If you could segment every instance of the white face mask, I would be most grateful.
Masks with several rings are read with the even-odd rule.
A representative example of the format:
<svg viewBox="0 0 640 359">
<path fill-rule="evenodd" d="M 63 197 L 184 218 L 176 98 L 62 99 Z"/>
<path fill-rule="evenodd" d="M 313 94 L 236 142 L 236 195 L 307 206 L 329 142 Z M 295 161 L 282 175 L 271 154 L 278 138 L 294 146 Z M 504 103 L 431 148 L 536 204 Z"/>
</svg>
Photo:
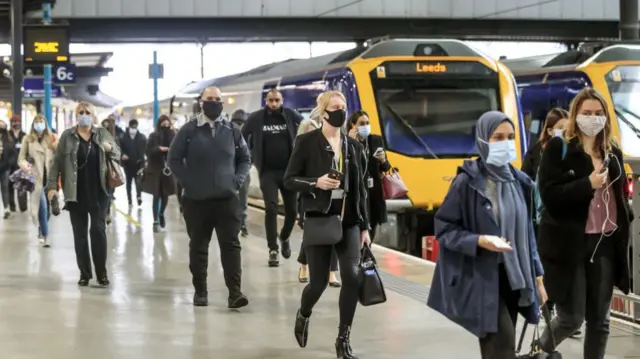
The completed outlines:
<svg viewBox="0 0 640 359">
<path fill-rule="evenodd" d="M 552 130 L 554 131 L 554 137 L 562 137 L 563 135 L 563 131 L 564 133 L 563 129 L 556 129 Z"/>
<path fill-rule="evenodd" d="M 591 137 L 595 136 L 601 132 L 604 128 L 607 120 L 606 116 L 585 115 L 578 115 L 576 118 L 576 122 L 581 132 L 585 135 Z"/>
</svg>

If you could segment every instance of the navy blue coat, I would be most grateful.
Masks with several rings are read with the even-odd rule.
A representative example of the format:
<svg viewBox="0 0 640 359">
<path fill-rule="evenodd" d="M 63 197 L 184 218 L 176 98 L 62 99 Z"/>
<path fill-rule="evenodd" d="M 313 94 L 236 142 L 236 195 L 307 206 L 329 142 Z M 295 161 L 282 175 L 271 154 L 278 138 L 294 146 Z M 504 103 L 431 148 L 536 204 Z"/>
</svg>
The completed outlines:
<svg viewBox="0 0 640 359">
<path fill-rule="evenodd" d="M 484 194 L 485 184 L 483 164 L 478 160 L 466 160 L 459 170 L 442 204 L 435 216 L 435 233 L 440 246 L 439 253 L 427 305 L 480 338 L 484 337 L 489 333 L 496 333 L 498 328 L 499 306 L 499 258 L 497 253 L 480 248 L 477 244 L 479 235 L 501 235 L 498 223 L 493 213 L 491 202 Z M 543 275 L 543 269 L 538 255 L 533 225 L 530 221 L 529 230 L 529 238 L 533 283 L 536 283 L 535 277 Z M 533 181 L 521 171 L 511 167 L 514 175 L 522 186 L 529 209 L 532 210 Z M 539 302 L 536 294 L 535 301 L 531 306 L 520 308 L 520 312 L 529 323 L 537 324 L 539 320 Z"/>
</svg>

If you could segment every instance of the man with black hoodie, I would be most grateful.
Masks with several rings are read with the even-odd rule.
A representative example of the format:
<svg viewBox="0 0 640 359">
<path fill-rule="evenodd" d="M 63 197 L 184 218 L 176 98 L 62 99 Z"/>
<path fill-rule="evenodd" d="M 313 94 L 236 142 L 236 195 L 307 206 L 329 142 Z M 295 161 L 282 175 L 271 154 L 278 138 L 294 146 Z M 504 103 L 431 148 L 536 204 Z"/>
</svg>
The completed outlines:
<svg viewBox="0 0 640 359">
<path fill-rule="evenodd" d="M 20 116 L 14 114 L 11 118 L 10 122 L 11 124 L 11 128 L 9 132 L 15 146 L 16 151 L 19 152 L 22 144 L 23 139 L 26 134 L 22 129 L 22 125 Z M 15 200 L 16 192 L 13 187 L 13 183 L 10 183 L 9 188 L 9 204 L 11 212 L 16 212 L 16 207 Z M 27 194 L 25 193 L 21 194 L 17 193 L 19 208 L 21 212 L 25 212 L 27 209 Z M 17 162 L 17 156 L 15 160 L 11 165 L 10 172 L 11 174 L 19 168 Z"/>
<path fill-rule="evenodd" d="M 269 253 L 268 265 L 276 268 L 279 264 L 279 253 L 278 236 L 281 244 L 282 256 L 287 260 L 291 255 L 289 237 L 295 224 L 297 213 L 297 198 L 296 193 L 285 188 L 283 182 L 284 173 L 287 167 L 299 125 L 303 118 L 295 110 L 283 107 L 283 96 L 275 87 L 266 94 L 266 107 L 250 115 L 246 124 L 241 130 L 252 153 L 253 163 L 258 171 L 261 189 L 265 206 L 265 227 Z M 277 229 L 278 199 L 279 190 L 283 199 L 285 211 L 285 220 L 279 235 Z"/>
</svg>

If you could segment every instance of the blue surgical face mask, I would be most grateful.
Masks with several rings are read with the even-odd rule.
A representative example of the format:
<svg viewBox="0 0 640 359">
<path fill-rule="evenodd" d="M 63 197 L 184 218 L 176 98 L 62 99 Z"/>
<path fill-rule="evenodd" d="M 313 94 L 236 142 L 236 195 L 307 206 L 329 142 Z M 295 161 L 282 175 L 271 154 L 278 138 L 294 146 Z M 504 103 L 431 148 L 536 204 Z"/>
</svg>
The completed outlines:
<svg viewBox="0 0 640 359">
<path fill-rule="evenodd" d="M 505 166 L 510 162 L 515 160 L 517 156 L 517 152 L 516 147 L 515 140 L 504 140 L 488 143 L 489 148 L 489 152 L 488 156 L 486 160 L 487 163 L 496 166 Z"/>
<path fill-rule="evenodd" d="M 42 134 L 46 127 L 44 123 L 35 123 L 33 128 L 34 128 L 35 131 L 40 134 L 41 132 Z"/>
<path fill-rule="evenodd" d="M 554 129 L 554 137 L 563 137 L 563 129 Z"/>
<path fill-rule="evenodd" d="M 79 115 L 78 118 L 78 125 L 82 127 L 90 127 L 93 123 L 93 119 L 91 115 Z"/>
<path fill-rule="evenodd" d="M 135 136 L 137 133 L 137 129 L 133 128 L 129 128 L 129 131 L 130 135 Z"/>
<path fill-rule="evenodd" d="M 363 125 L 358 127 L 358 132 L 360 137 L 365 138 L 366 138 L 370 135 L 371 131 L 370 125 Z"/>
</svg>

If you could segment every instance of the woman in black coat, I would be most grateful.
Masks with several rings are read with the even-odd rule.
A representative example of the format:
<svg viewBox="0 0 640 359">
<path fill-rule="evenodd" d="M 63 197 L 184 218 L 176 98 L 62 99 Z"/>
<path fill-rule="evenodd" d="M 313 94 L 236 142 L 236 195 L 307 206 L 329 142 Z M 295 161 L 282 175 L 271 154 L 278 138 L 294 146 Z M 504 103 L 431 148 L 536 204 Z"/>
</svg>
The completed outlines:
<svg viewBox="0 0 640 359">
<path fill-rule="evenodd" d="M 157 232 L 159 227 L 165 228 L 166 224 L 164 213 L 167 206 L 168 197 L 176 193 L 176 186 L 174 178 L 167 164 L 167 154 L 171 143 L 175 135 L 175 131 L 171 127 L 171 121 L 168 116 L 162 115 L 158 120 L 155 131 L 149 135 L 146 149 L 147 161 L 147 165 L 144 171 L 143 188 L 144 192 L 153 195 L 152 209 L 154 221 L 153 228 L 154 232 Z"/>
<path fill-rule="evenodd" d="M 628 203 L 628 197 L 622 152 L 613 141 L 610 124 L 613 118 L 609 115 L 606 100 L 593 88 L 585 88 L 574 98 L 563 138 L 553 138 L 544 149 L 538 173 L 538 180 L 542 201 L 545 207 L 539 229 L 538 248 L 545 272 L 544 281 L 550 299 L 555 300 L 557 315 L 541 336 L 538 346 L 545 352 L 550 352 L 565 339 L 570 336 L 586 321 L 586 331 L 584 341 L 584 359 L 604 359 L 609 333 L 609 317 L 611 298 L 615 287 L 628 294 L 630 288 L 630 276 L 628 259 L 630 222 L 634 218 Z"/>
<path fill-rule="evenodd" d="M 554 137 L 558 137 L 563 135 L 564 127 L 567 121 L 569 115 L 566 110 L 559 108 L 554 108 L 549 111 L 545 119 L 542 131 L 540 133 L 539 140 L 528 150 L 522 163 L 521 170 L 535 181 L 536 180 L 538 168 L 542 157 L 542 153 L 547 143 Z"/>
<path fill-rule="evenodd" d="M 364 151 L 363 167 L 365 176 L 364 181 L 367 191 L 370 227 L 370 237 L 373 242 L 378 225 L 382 224 L 387 222 L 387 213 L 386 202 L 383 196 L 382 179 L 383 173 L 389 171 L 391 167 L 384 152 L 382 138 L 376 135 L 371 135 L 370 122 L 368 115 L 365 111 L 357 111 L 350 116 L 347 127 L 349 136 L 357 140 L 363 145 Z"/>
</svg>

